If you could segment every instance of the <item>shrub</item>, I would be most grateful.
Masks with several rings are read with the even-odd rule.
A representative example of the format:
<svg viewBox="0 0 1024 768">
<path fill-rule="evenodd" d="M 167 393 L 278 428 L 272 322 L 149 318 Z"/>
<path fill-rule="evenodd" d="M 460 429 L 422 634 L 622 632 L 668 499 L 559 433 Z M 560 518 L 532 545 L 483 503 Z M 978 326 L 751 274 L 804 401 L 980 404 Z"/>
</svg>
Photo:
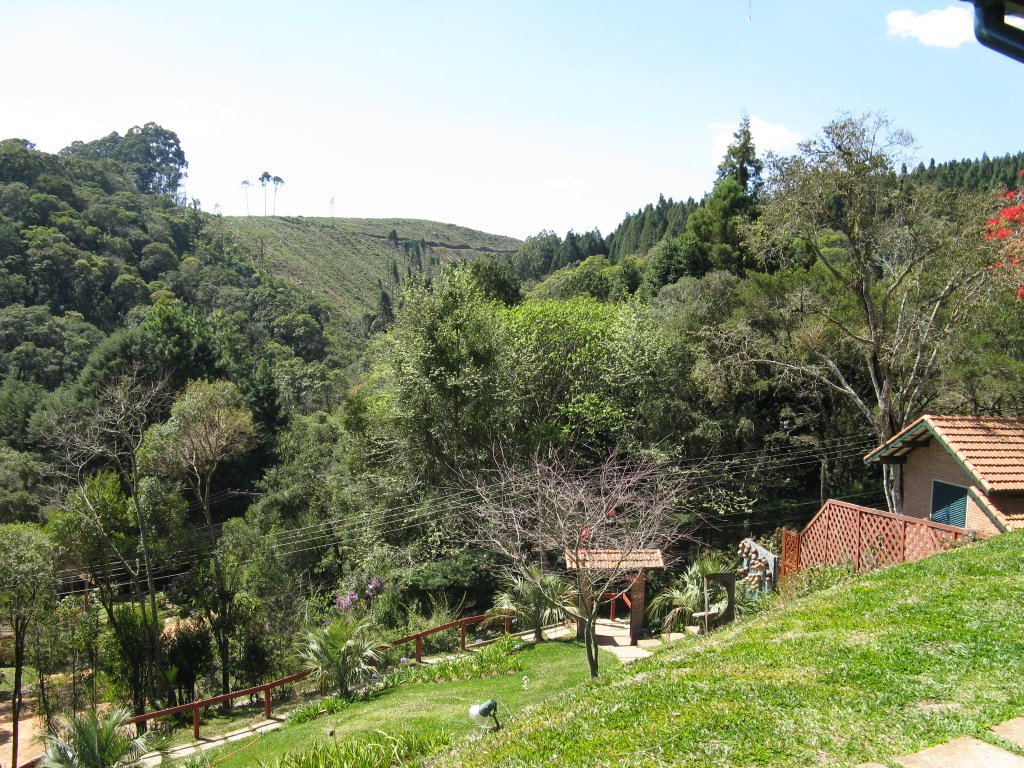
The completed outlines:
<svg viewBox="0 0 1024 768">
<path fill-rule="evenodd" d="M 294 725 L 308 722 L 326 714 L 334 714 L 343 710 L 349 705 L 348 701 L 339 697 L 334 696 L 294 709 L 288 716 L 288 723 Z"/>
<path fill-rule="evenodd" d="M 850 580 L 856 576 L 856 570 L 850 560 L 838 565 L 822 565 L 812 566 L 787 578 L 784 588 L 785 597 L 802 597 L 832 587 Z"/>
<path fill-rule="evenodd" d="M 431 732 L 390 734 L 378 732 L 368 737 L 344 741 L 318 742 L 308 749 L 288 753 L 271 764 L 272 768 L 370 768 L 389 768 L 438 751 L 452 742 L 451 734 L 443 730 Z"/>
</svg>

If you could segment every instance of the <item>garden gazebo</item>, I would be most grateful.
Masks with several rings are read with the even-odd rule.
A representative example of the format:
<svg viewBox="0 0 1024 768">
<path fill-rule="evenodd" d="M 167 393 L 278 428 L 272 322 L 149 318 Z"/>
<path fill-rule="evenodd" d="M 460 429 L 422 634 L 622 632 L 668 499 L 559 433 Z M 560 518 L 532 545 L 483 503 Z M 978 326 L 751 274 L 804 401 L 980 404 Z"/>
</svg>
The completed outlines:
<svg viewBox="0 0 1024 768">
<path fill-rule="evenodd" d="M 607 549 L 579 549 L 563 551 L 567 570 L 576 572 L 589 571 L 599 572 L 603 574 L 613 573 L 629 580 L 628 595 L 626 589 L 620 593 L 630 610 L 629 632 L 631 645 L 636 645 L 643 629 L 646 598 L 647 569 L 665 569 L 664 558 L 661 549 L 641 549 L 629 550 Z M 577 633 L 582 634 L 583 629 L 578 619 Z M 605 596 L 599 594 L 598 599 Z"/>
</svg>

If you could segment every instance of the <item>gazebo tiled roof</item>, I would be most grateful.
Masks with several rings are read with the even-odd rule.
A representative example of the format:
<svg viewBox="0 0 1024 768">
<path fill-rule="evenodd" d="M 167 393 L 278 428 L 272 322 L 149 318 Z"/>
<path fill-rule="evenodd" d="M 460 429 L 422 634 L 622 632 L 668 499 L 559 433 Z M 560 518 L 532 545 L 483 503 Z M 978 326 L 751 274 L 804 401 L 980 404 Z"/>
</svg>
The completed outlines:
<svg viewBox="0 0 1024 768">
<path fill-rule="evenodd" d="M 629 571 L 647 569 L 660 569 L 665 567 L 663 555 L 661 549 L 640 549 L 629 551 L 613 549 L 582 549 L 578 550 L 565 550 L 563 554 L 566 562 L 567 570 L 616 570 Z"/>
<path fill-rule="evenodd" d="M 886 462 L 902 456 L 933 438 L 938 440 L 980 487 L 986 492 L 1024 492 L 1024 418 L 924 415 L 863 458 L 865 463 Z"/>
</svg>

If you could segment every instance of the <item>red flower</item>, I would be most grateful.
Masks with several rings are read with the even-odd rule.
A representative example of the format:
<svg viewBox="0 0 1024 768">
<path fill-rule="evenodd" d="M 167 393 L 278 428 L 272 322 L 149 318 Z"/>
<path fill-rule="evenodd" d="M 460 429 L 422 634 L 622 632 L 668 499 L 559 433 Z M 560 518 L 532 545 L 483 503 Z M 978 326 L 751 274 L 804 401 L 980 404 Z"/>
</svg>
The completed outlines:
<svg viewBox="0 0 1024 768">
<path fill-rule="evenodd" d="M 1004 239 L 1012 234 L 1012 232 L 1009 228 L 1003 227 L 996 231 L 995 237 L 1000 240 Z"/>
<path fill-rule="evenodd" d="M 1024 178 L 1024 169 L 1021 169 L 1019 176 L 1022 178 Z"/>
<path fill-rule="evenodd" d="M 1014 191 L 1007 191 L 1005 194 L 1005 199 L 1008 200 L 1013 200 L 1016 196 L 1017 193 Z"/>
<path fill-rule="evenodd" d="M 1003 209 L 1000 213 L 1003 219 L 1010 221 L 1019 221 L 1024 220 L 1024 204 L 1010 207 Z"/>
<path fill-rule="evenodd" d="M 1017 292 L 1017 296 L 1018 300 L 1024 300 L 1024 284 L 1023 284 L 1021 285 L 1020 285 Z"/>
</svg>

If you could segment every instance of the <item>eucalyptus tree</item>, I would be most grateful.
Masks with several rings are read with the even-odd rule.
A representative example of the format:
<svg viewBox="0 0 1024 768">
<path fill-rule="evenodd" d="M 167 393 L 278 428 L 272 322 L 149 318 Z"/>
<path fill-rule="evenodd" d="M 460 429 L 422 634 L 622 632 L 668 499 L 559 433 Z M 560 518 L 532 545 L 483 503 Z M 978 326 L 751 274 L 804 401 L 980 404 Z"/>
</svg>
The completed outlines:
<svg viewBox="0 0 1024 768">
<path fill-rule="evenodd" d="M 264 191 L 264 216 L 267 216 L 267 201 L 266 192 L 268 183 L 271 183 L 273 178 L 268 171 L 264 171 L 259 177 L 258 179 Z"/>
<path fill-rule="evenodd" d="M 241 181 L 241 187 L 243 191 L 245 199 L 246 209 L 246 213 L 248 217 L 250 214 L 248 196 L 249 189 L 252 185 L 251 181 L 246 180 Z"/>
<path fill-rule="evenodd" d="M 843 117 L 825 126 L 820 135 L 801 144 L 795 156 L 772 158 L 761 216 L 749 232 L 750 242 L 764 263 L 801 272 L 777 308 L 785 336 L 772 342 L 752 333 L 738 334 L 733 344 L 751 359 L 771 364 L 784 377 L 815 381 L 849 399 L 882 443 L 918 416 L 934 398 L 944 369 L 968 352 L 963 336 L 987 288 L 988 256 L 980 244 L 978 222 L 983 220 L 985 199 L 924 184 L 902 185 L 897 173 L 914 140 L 882 116 Z M 897 465 L 884 466 L 884 486 L 889 509 L 899 512 L 901 499 Z"/>
<path fill-rule="evenodd" d="M 273 184 L 274 190 L 273 211 L 272 215 L 276 215 L 276 198 L 278 190 L 284 184 L 284 180 L 280 177 L 276 175 L 272 177 L 271 182 Z"/>
</svg>

